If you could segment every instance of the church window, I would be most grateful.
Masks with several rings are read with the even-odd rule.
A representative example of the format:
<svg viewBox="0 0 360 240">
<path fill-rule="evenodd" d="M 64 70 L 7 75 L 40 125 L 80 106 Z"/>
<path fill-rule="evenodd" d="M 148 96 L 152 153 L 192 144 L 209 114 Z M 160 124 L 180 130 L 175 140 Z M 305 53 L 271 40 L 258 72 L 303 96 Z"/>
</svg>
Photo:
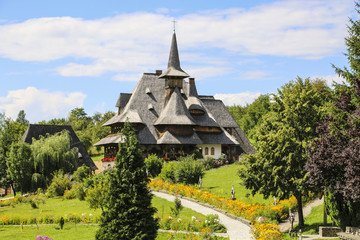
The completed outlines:
<svg viewBox="0 0 360 240">
<path fill-rule="evenodd" d="M 211 155 L 215 155 L 215 151 L 214 147 L 211 147 Z"/>
<path fill-rule="evenodd" d="M 209 153 L 209 151 L 208 147 L 205 147 L 205 155 L 208 155 Z"/>
</svg>

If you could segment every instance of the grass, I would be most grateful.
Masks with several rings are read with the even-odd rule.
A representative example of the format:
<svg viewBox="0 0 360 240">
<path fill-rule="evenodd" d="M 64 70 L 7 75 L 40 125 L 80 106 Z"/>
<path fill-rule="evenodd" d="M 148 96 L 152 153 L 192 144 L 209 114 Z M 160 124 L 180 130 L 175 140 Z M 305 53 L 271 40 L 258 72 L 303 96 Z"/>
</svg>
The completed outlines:
<svg viewBox="0 0 360 240">
<path fill-rule="evenodd" d="M 101 159 L 105 156 L 101 155 L 97 155 L 95 156 L 91 156 L 91 159 L 94 161 L 101 161 Z"/>
<path fill-rule="evenodd" d="M 323 204 L 316 207 L 312 208 L 311 212 L 304 220 L 305 224 L 304 231 L 303 229 L 304 234 L 309 234 L 313 235 L 315 234 L 319 234 L 319 226 L 323 226 L 323 218 L 324 204 Z M 332 223 L 331 217 L 327 216 L 327 221 L 328 223 Z"/>
<path fill-rule="evenodd" d="M 304 219 L 305 225 L 304 229 L 303 230 L 303 234 L 308 235 L 318 235 L 319 233 L 319 226 L 323 226 L 323 212 L 324 204 L 323 204 L 313 208 L 310 214 Z M 328 215 L 327 220 L 328 223 L 332 223 L 331 219 Z M 299 239 L 297 238 L 290 238 L 288 237 L 284 239 Z M 339 240 L 339 238 L 333 238 L 330 240 Z M 298 225 L 294 225 L 295 229 L 298 229 Z M 323 240 L 327 240 L 325 239 L 320 239 Z"/>
<path fill-rule="evenodd" d="M 245 187 L 241 185 L 241 181 L 237 173 L 240 166 L 236 164 L 232 164 L 219 168 L 213 169 L 206 171 L 203 179 L 202 180 L 202 189 L 208 191 L 212 193 L 229 199 L 233 196 L 231 195 L 232 185 L 234 185 L 235 195 L 236 199 L 245 202 L 249 203 L 254 202 L 268 204 L 274 202 L 270 198 L 265 200 L 262 194 L 257 194 L 254 196 L 251 195 L 251 190 L 246 189 Z"/>
<path fill-rule="evenodd" d="M 0 197 L 0 199 L 3 199 L 15 196 L 12 194 L 10 194 L 3 197 Z"/>
<path fill-rule="evenodd" d="M 38 216 L 43 216 L 47 215 L 56 216 L 63 216 L 66 214 L 72 214 L 76 213 L 80 214 L 84 213 L 96 215 L 101 215 L 101 209 L 90 209 L 86 201 L 81 201 L 77 199 L 68 200 L 64 200 L 59 198 L 48 198 L 46 204 L 41 204 L 38 209 L 33 209 L 28 203 L 20 204 L 15 205 L 15 207 L 10 207 L 0 208 L 0 216 L 6 215 L 10 217 L 17 217 L 28 218 Z M 171 211 L 170 207 L 174 207 L 174 203 L 158 197 L 154 196 L 153 197 L 152 203 L 154 207 L 158 209 L 157 215 L 167 216 L 171 215 Z M 185 218 L 194 216 L 196 217 L 205 216 L 201 214 L 188 208 L 184 208 L 180 213 L 179 218 Z"/>
<path fill-rule="evenodd" d="M 75 229 L 75 224 L 69 224 L 66 223 L 61 231 L 57 225 L 38 225 L 38 229 L 35 225 L 29 226 L 25 226 L 22 228 L 19 226 L 0 226 L 0 235 L 2 240 L 6 240 L 8 239 L 15 240 L 35 240 L 38 235 L 41 235 L 53 238 L 54 240 L 58 239 L 77 240 L 84 240 L 95 239 L 95 234 L 98 228 L 98 225 L 85 225 L 77 224 Z M 170 238 L 170 234 L 166 232 L 160 232 L 155 240 L 166 240 Z M 171 239 L 187 239 L 187 234 L 176 233 L 172 233 L 171 236 L 175 238 Z M 217 238 L 220 239 L 229 239 L 227 238 Z"/>
</svg>

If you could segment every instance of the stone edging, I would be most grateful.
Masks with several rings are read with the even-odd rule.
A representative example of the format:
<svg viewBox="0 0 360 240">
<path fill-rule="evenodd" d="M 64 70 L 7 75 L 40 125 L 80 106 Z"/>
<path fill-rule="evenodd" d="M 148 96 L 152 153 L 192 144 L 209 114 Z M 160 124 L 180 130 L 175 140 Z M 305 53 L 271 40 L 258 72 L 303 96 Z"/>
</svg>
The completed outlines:
<svg viewBox="0 0 360 240">
<path fill-rule="evenodd" d="M 214 210 L 223 214 L 235 220 L 237 220 L 247 225 L 247 226 L 251 226 L 251 222 L 248 220 L 244 219 L 244 218 L 233 215 L 224 210 L 220 209 L 217 208 L 213 206 L 206 203 L 203 203 L 199 201 L 198 200 L 183 196 L 174 194 L 164 190 L 157 190 L 157 192 L 165 193 L 171 195 L 176 196 L 180 198 L 186 199 L 186 200 L 194 202 L 206 207 L 214 209 Z"/>
</svg>

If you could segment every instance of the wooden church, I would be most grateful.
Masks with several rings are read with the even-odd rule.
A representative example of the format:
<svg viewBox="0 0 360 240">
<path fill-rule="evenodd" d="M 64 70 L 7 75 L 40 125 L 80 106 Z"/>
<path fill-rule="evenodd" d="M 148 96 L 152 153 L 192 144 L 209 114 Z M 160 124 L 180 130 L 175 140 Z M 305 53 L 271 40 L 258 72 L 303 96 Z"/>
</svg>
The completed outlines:
<svg viewBox="0 0 360 240">
<path fill-rule="evenodd" d="M 122 141 L 121 128 L 126 121 L 130 122 L 136 130 L 137 137 L 142 147 L 144 155 L 155 153 L 160 157 L 173 159 L 189 153 L 195 149 L 200 150 L 204 157 L 209 156 L 217 158 L 222 154 L 226 154 L 230 158 L 237 160 L 242 153 L 251 153 L 255 151 L 248 139 L 221 100 L 216 99 L 212 96 L 199 95 L 196 86 L 194 78 L 190 78 L 188 74 L 181 69 L 175 32 L 173 33 L 168 66 L 165 72 L 158 70 L 154 73 L 145 73 L 131 93 L 121 93 L 117 102 L 118 114 L 105 123 L 104 127 L 111 127 L 111 134 L 97 142 L 94 146 L 104 146 L 104 161 L 113 161 L 118 149 L 118 144 Z"/>
</svg>

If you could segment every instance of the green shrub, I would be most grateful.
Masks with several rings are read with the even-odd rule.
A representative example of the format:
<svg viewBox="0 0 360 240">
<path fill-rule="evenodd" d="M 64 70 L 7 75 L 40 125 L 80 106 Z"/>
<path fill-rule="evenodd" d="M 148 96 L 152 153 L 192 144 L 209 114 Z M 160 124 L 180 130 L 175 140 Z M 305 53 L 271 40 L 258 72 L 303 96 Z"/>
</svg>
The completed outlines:
<svg viewBox="0 0 360 240">
<path fill-rule="evenodd" d="M 151 154 L 144 160 L 145 162 L 145 166 L 147 170 L 151 177 L 153 177 L 153 178 L 159 175 L 161 171 L 163 164 L 163 160 L 159 158 L 156 154 Z"/>
<path fill-rule="evenodd" d="M 86 193 L 84 189 L 84 187 L 82 183 L 76 183 L 74 184 L 73 184 L 69 192 L 69 193 L 65 194 L 67 195 L 66 197 L 64 193 L 65 198 L 71 198 L 75 197 L 80 200 L 85 200 Z"/>
<path fill-rule="evenodd" d="M 204 172 L 203 167 L 201 162 L 195 160 L 191 157 L 186 157 L 181 159 L 181 160 L 177 165 L 175 171 L 175 181 L 179 183 L 190 184 L 196 184 L 199 182 L 199 178 L 204 176 Z"/>
<path fill-rule="evenodd" d="M 197 149 L 194 149 L 194 150 L 190 152 L 190 157 L 191 155 L 193 159 L 202 159 L 203 157 L 202 153 Z"/>
<path fill-rule="evenodd" d="M 159 175 L 159 178 L 165 181 L 176 182 L 175 175 L 175 171 L 176 167 L 178 164 L 178 162 L 177 162 L 171 161 L 173 162 L 168 162 L 163 165 L 161 172 Z"/>
<path fill-rule="evenodd" d="M 70 179 L 66 176 L 64 175 L 62 170 L 58 170 L 60 171 L 57 171 L 53 174 L 53 178 L 51 183 L 48 189 L 47 190 L 47 195 L 50 197 L 59 196 L 63 196 L 65 191 L 65 190 L 69 190 L 71 187 L 71 183 Z"/>
<path fill-rule="evenodd" d="M 202 163 L 202 164 L 205 170 L 208 170 L 213 168 L 214 162 L 214 158 L 210 156 L 208 156 L 203 159 L 199 161 Z"/>
<path fill-rule="evenodd" d="M 31 207 L 35 209 L 39 208 L 40 203 L 41 204 L 45 204 L 46 202 L 46 197 L 42 194 L 38 195 L 33 195 L 29 197 L 28 197 L 27 201 L 28 201 L 29 204 L 30 202 Z"/>
<path fill-rule="evenodd" d="M 87 165 L 83 165 L 77 169 L 73 174 L 73 178 L 75 180 L 73 181 L 82 182 L 87 178 L 91 176 L 91 171 L 90 167 L 86 166 Z"/>
</svg>

